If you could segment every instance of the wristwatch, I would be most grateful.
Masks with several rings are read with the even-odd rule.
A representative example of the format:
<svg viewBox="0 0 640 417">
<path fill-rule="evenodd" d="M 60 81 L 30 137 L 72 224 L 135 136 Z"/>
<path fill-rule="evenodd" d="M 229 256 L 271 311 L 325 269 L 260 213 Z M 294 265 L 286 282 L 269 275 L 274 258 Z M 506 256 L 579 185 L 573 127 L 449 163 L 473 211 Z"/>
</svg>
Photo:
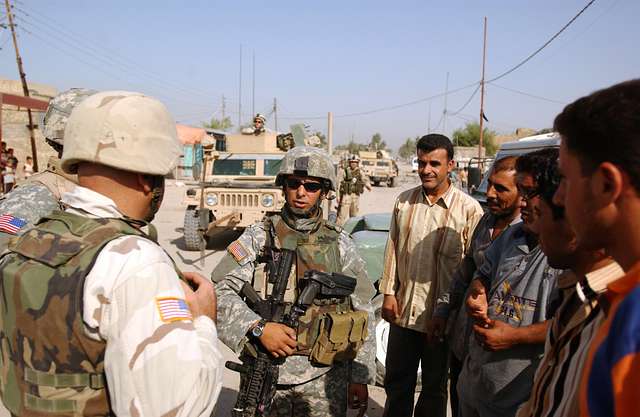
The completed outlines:
<svg viewBox="0 0 640 417">
<path fill-rule="evenodd" d="M 261 319 L 250 329 L 250 333 L 252 337 L 258 338 L 262 336 L 266 324 L 266 320 L 262 319 Z"/>
</svg>

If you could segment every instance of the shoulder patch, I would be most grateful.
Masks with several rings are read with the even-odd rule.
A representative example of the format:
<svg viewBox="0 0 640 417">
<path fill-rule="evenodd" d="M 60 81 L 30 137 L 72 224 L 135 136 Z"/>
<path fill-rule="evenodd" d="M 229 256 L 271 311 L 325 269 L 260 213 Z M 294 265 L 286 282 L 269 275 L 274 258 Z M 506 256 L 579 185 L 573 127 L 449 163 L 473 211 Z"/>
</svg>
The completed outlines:
<svg viewBox="0 0 640 417">
<path fill-rule="evenodd" d="M 239 263 L 249 255 L 247 250 L 242 244 L 239 240 L 236 240 L 227 247 L 227 251 L 232 255 L 235 260 Z"/>
<path fill-rule="evenodd" d="M 23 228 L 28 224 L 26 220 L 13 216 L 9 214 L 4 214 L 0 216 L 0 231 L 10 234 L 15 235 Z"/>
<path fill-rule="evenodd" d="M 160 317 L 161 321 L 165 323 L 177 321 L 192 321 L 192 315 L 185 300 L 177 297 L 156 297 L 156 304 Z"/>
</svg>

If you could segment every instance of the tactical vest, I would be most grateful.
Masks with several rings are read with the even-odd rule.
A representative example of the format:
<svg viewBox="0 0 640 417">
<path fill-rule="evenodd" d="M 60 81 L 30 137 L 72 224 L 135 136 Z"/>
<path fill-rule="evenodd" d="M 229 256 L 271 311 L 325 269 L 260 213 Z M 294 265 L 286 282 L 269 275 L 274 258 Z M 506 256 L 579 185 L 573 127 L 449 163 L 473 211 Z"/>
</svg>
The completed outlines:
<svg viewBox="0 0 640 417">
<path fill-rule="evenodd" d="M 364 189 L 364 183 L 362 179 L 362 175 L 359 168 L 352 170 L 348 166 L 344 172 L 344 176 L 343 180 L 340 185 L 340 194 L 355 194 L 359 195 L 363 193 Z"/>
<path fill-rule="evenodd" d="M 31 176 L 24 181 L 23 184 L 34 183 L 38 183 L 46 187 L 54 196 L 59 201 L 61 198 L 62 194 L 72 191 L 75 187 L 77 183 L 77 175 L 66 174 L 60 167 L 60 159 L 51 156 L 48 161 L 46 170 Z"/>
<path fill-rule="evenodd" d="M 309 356 L 311 361 L 324 365 L 329 365 L 334 361 L 353 359 L 357 351 L 366 337 L 366 313 L 354 311 L 349 297 L 341 299 L 315 300 L 300 319 L 297 334 L 298 345 L 294 354 Z M 304 276 L 305 271 L 312 270 L 343 273 L 338 243 L 339 229 L 331 223 L 321 221 L 318 230 L 307 233 L 296 231 L 287 225 L 278 214 L 266 219 L 267 233 L 273 234 L 276 248 L 293 250 L 296 254 L 296 262 L 290 276 L 284 301 L 293 302 L 298 295 L 298 280 Z M 335 345 L 328 349 L 333 351 L 327 355 L 325 346 L 319 346 L 323 335 L 323 329 L 330 333 L 330 328 L 324 329 L 329 321 L 335 323 L 334 330 Z M 265 278 L 263 282 L 264 288 L 269 288 Z M 329 334 L 326 338 L 332 338 Z M 351 344 L 349 339 L 353 339 Z"/>
<path fill-rule="evenodd" d="M 113 239 L 126 235 L 146 236 L 141 231 L 121 219 L 92 219 L 65 212 L 55 211 L 39 221 L 38 225 L 19 238 L 12 240 L 9 253 L 3 257 L 0 267 L 0 343 L 1 361 L 0 395 L 12 414 L 22 416 L 112 416 L 105 384 L 104 369 L 105 342 L 86 337 L 83 322 L 83 293 L 85 279 L 102 248 Z"/>
</svg>

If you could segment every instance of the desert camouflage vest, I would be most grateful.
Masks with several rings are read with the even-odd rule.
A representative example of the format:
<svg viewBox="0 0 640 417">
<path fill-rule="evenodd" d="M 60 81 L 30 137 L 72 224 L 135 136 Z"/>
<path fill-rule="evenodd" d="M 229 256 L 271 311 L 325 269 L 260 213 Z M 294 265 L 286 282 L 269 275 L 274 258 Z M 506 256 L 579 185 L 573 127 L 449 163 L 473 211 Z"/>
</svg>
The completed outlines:
<svg viewBox="0 0 640 417">
<path fill-rule="evenodd" d="M 319 220 L 317 230 L 307 233 L 293 230 L 278 214 L 267 218 L 266 226 L 276 237 L 275 245 L 279 248 L 289 249 L 296 251 L 296 262 L 288 283 L 284 301 L 294 301 L 298 294 L 297 281 L 304 276 L 305 271 L 313 269 L 325 272 L 342 272 L 342 267 L 338 243 L 339 232 L 336 226 L 331 223 Z M 300 318 L 300 322 L 297 333 L 298 346 L 295 354 L 308 356 L 320 332 L 320 318 L 330 312 L 348 313 L 352 311 L 350 298 L 342 299 L 316 300 L 312 306 L 308 308 L 304 316 Z"/>
<path fill-rule="evenodd" d="M 352 170 L 349 168 L 345 168 L 343 180 L 340 185 L 340 194 L 362 194 L 364 190 L 364 183 L 362 179 L 362 175 L 359 168 Z"/>
<path fill-rule="evenodd" d="M 37 226 L 10 244 L 10 252 L 4 256 L 0 265 L 1 325 L 0 331 L 1 371 L 0 383 L 2 399 L 12 414 L 22 416 L 111 416 L 107 392 L 105 388 L 104 365 L 105 343 L 91 339 L 85 335 L 82 315 L 84 282 L 100 251 L 109 241 L 124 235 L 145 235 L 121 219 L 91 219 L 73 214 L 56 211 L 40 220 Z"/>
</svg>

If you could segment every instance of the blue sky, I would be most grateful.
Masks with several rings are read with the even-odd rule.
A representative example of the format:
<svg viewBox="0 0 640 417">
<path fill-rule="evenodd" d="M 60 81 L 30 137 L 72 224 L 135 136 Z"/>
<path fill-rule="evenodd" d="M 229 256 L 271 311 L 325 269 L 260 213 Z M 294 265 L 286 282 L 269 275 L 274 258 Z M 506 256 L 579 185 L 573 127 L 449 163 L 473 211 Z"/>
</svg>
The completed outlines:
<svg viewBox="0 0 640 417">
<path fill-rule="evenodd" d="M 492 78 L 515 65 L 545 42 L 587 4 L 588 0 L 486 1 L 332 1 L 314 2 L 292 1 L 145 1 L 15 0 L 15 5 L 21 50 L 28 80 L 50 84 L 62 89 L 76 86 L 100 89 L 133 89 L 155 96 L 166 103 L 178 121 L 196 125 L 221 112 L 222 94 L 227 98 L 227 113 L 235 124 L 238 118 L 239 50 L 243 44 L 242 121 L 249 121 L 252 107 L 251 81 L 253 52 L 256 60 L 255 110 L 269 113 L 274 96 L 279 100 L 279 128 L 302 120 L 319 130 L 326 131 L 326 112 L 341 116 L 410 102 L 444 92 L 447 71 L 450 91 L 480 80 L 483 16 L 488 18 L 487 79 Z M 518 127 L 547 128 L 564 104 L 594 90 L 639 75 L 640 57 L 638 53 L 640 2 L 632 0 L 597 0 L 583 15 L 541 53 L 517 71 L 487 86 L 485 113 L 490 120 L 488 127 L 505 134 Z M 354 117 L 335 117 L 335 143 L 344 143 L 352 137 L 364 143 L 377 131 L 395 148 L 406 138 L 426 133 L 431 106 L 431 128 L 449 134 L 468 120 L 477 119 L 480 100 L 478 93 L 461 113 L 443 118 L 444 101 L 443 97 L 393 110 Z M 0 76 L 15 79 L 18 72 L 6 29 L 0 35 Z M 448 95 L 447 112 L 454 113 L 471 97 L 474 87 Z M 540 100 L 504 89 L 516 90 L 553 100 Z M 273 127 L 273 115 L 267 124 Z"/>
</svg>

